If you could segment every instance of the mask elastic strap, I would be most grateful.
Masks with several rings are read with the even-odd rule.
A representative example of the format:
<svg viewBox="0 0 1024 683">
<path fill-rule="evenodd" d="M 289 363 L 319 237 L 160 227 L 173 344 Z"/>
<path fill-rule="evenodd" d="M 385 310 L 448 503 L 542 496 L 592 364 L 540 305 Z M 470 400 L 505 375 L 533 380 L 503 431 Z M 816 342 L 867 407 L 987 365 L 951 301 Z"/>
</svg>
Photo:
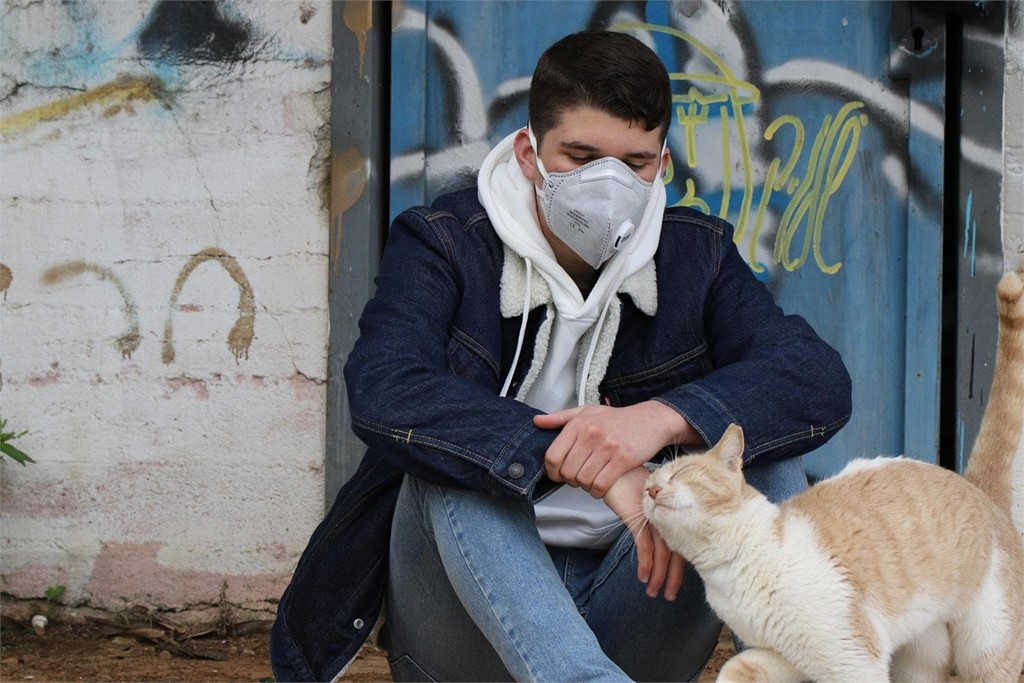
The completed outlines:
<svg viewBox="0 0 1024 683">
<path fill-rule="evenodd" d="M 548 174 L 540 157 L 538 144 L 530 123 L 528 121 L 527 130 L 528 136 L 535 154 L 536 163 L 543 179 L 543 180 L 548 181 Z M 543 196 L 542 190 L 538 188 L 537 192 Z"/>
</svg>

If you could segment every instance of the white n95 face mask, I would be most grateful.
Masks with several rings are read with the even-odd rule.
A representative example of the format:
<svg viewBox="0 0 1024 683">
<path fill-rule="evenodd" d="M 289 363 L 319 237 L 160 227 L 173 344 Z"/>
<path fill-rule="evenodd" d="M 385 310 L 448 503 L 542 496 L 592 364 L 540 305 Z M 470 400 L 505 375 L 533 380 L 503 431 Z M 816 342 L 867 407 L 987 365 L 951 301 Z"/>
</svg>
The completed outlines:
<svg viewBox="0 0 1024 683">
<path fill-rule="evenodd" d="M 527 130 L 534 149 L 538 168 L 543 179 L 543 187 L 535 188 L 547 223 L 552 233 L 595 270 L 623 247 L 641 221 L 653 189 L 653 183 L 644 180 L 623 162 L 613 157 L 606 157 L 590 162 L 568 172 L 548 173 L 541 162 L 537 144 L 531 128 Z"/>
</svg>

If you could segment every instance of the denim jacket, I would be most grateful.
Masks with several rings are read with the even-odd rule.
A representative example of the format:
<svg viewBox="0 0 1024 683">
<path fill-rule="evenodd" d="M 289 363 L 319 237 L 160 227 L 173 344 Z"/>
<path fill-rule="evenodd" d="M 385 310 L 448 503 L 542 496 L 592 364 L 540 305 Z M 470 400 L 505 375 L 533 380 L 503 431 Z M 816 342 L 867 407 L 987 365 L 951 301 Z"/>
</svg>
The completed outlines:
<svg viewBox="0 0 1024 683">
<path fill-rule="evenodd" d="M 391 519 L 404 473 L 435 483 L 535 501 L 557 486 L 544 475 L 544 453 L 557 433 L 533 426 L 536 410 L 519 401 L 498 396 L 513 359 L 522 317 L 503 318 L 500 309 L 504 249 L 473 189 L 442 196 L 432 206 L 409 209 L 392 225 L 376 282 L 377 289 L 360 319 L 360 336 L 344 369 L 354 431 L 369 446 L 362 462 L 312 536 L 281 599 L 271 637 L 271 659 L 278 680 L 330 680 L 346 667 L 369 635 L 381 610 L 386 583 Z M 851 381 L 838 353 L 820 339 L 801 317 L 784 314 L 737 253 L 729 223 L 685 208 L 666 209 L 656 257 L 657 313 L 641 312 L 630 297 L 620 293 L 619 329 L 598 390 L 599 400 L 609 406 L 627 406 L 654 398 L 685 417 L 708 443 L 715 443 L 731 422 L 744 427 L 747 463 L 794 457 L 819 447 L 850 419 Z M 511 396 L 531 365 L 534 344 L 527 343 L 517 363 Z M 542 326 L 548 310 L 540 305 L 530 310 L 526 332 L 531 340 Z"/>
</svg>

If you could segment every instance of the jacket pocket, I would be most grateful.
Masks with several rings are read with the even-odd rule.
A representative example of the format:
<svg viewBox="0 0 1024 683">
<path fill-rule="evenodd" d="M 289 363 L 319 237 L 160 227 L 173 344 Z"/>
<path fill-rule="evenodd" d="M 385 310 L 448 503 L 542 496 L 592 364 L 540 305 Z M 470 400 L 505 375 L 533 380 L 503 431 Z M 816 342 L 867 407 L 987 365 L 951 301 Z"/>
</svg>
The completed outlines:
<svg viewBox="0 0 1024 683">
<path fill-rule="evenodd" d="M 647 368 L 611 378 L 607 378 L 602 384 L 602 401 L 615 406 L 628 406 L 648 400 L 673 389 L 706 376 L 714 369 L 708 353 L 707 342 L 670 359 Z"/>
<path fill-rule="evenodd" d="M 452 328 L 446 352 L 447 367 L 450 373 L 468 379 L 484 386 L 490 386 L 497 382 L 499 368 L 492 355 L 480 344 L 474 339 L 457 328 Z"/>
</svg>

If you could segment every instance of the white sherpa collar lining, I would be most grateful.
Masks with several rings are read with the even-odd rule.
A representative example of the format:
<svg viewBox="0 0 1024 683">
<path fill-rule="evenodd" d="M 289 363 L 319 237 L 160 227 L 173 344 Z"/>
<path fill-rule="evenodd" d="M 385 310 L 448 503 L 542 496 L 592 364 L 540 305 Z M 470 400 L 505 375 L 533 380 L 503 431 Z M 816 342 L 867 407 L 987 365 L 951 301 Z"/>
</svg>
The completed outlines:
<svg viewBox="0 0 1024 683">
<path fill-rule="evenodd" d="M 501 315 L 505 318 L 512 318 L 523 314 L 523 302 L 526 280 L 526 268 L 524 259 L 507 246 L 503 245 L 504 257 L 500 288 L 500 301 Z M 623 280 L 616 291 L 630 296 L 637 308 L 646 315 L 653 317 L 657 311 L 657 286 L 656 267 L 652 259 L 638 270 Z M 535 273 L 531 280 L 531 300 L 529 304 L 529 310 L 550 303 L 552 299 L 551 291 L 544 278 Z"/>
</svg>

